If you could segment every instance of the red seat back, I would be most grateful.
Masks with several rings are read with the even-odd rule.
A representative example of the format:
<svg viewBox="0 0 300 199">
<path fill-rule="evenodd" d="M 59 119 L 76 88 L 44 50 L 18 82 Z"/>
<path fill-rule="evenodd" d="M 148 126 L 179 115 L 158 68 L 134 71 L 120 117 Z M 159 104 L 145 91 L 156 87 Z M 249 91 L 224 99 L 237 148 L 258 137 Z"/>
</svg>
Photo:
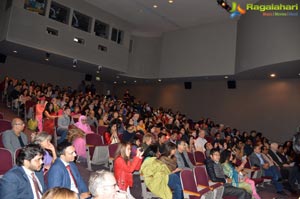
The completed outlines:
<svg viewBox="0 0 300 199">
<path fill-rule="evenodd" d="M 193 165 L 196 165 L 196 162 L 194 157 L 194 153 L 190 152 L 187 152 L 188 156 L 190 160 Z"/>
<path fill-rule="evenodd" d="M 0 132 L 2 132 L 8 130 L 12 128 L 11 123 L 12 122 L 7 120 L 1 119 L 0 120 Z"/>
<path fill-rule="evenodd" d="M 89 147 L 90 157 L 93 157 L 94 151 L 96 146 L 102 146 L 105 144 L 102 141 L 101 136 L 97 134 L 91 133 L 92 134 L 87 134 L 86 137 L 86 143 L 87 145 L 91 145 L 93 146 Z"/>
<path fill-rule="evenodd" d="M 196 164 L 199 163 L 204 164 L 206 158 L 205 157 L 204 153 L 200 151 L 195 151 L 194 153 Z"/>
<path fill-rule="evenodd" d="M 3 175 L 9 170 L 13 167 L 13 160 L 11 152 L 7 149 L 3 148 L 0 148 L 0 155 L 1 159 L 0 170 L 0 175 Z"/>
<path fill-rule="evenodd" d="M 109 158 L 115 158 L 115 155 L 117 150 L 119 146 L 119 144 L 117 143 L 113 144 L 108 145 L 109 154 Z"/>
<path fill-rule="evenodd" d="M 102 137 L 107 130 L 107 127 L 103 126 L 98 126 L 98 135 L 99 133 Z"/>
<path fill-rule="evenodd" d="M 209 186 L 209 181 L 208 176 L 206 170 L 206 168 L 201 166 L 197 166 L 193 168 L 194 175 L 195 179 L 197 185 L 208 186 Z"/>
</svg>

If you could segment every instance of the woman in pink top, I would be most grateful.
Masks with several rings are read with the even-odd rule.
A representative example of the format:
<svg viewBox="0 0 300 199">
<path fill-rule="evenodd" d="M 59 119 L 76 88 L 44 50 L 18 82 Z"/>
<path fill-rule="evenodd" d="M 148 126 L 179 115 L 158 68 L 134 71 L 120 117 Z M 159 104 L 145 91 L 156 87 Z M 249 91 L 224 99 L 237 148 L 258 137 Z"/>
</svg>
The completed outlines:
<svg viewBox="0 0 300 199">
<path fill-rule="evenodd" d="M 35 117 L 38 123 L 38 128 L 39 132 L 42 132 L 43 130 L 43 113 L 45 109 L 45 107 L 47 103 L 45 100 L 45 97 L 43 96 L 39 98 L 39 102 L 36 105 L 36 113 Z"/>
<path fill-rule="evenodd" d="M 75 148 L 78 156 L 81 157 L 86 158 L 86 143 L 85 138 L 79 137 L 73 141 L 73 145 Z M 81 130 L 86 134 L 89 134 L 94 133 L 91 129 L 88 123 L 87 124 L 87 120 L 86 116 L 82 115 L 79 118 L 79 120 L 76 124 L 75 122 L 75 126 Z"/>
</svg>

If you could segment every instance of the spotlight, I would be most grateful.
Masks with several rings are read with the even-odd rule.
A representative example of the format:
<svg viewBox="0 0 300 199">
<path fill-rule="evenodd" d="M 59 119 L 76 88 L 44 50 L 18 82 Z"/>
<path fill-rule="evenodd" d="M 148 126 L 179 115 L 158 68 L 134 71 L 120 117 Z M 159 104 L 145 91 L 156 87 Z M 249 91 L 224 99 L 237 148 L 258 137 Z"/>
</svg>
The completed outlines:
<svg viewBox="0 0 300 199">
<path fill-rule="evenodd" d="M 45 61 L 49 61 L 50 59 L 50 53 L 46 53 L 45 60 Z"/>
<path fill-rule="evenodd" d="M 73 59 L 73 68 L 76 68 L 77 66 L 78 59 L 77 61 L 77 59 Z"/>
<path fill-rule="evenodd" d="M 217 0 L 217 3 L 223 8 L 229 12 L 231 10 L 231 6 L 229 6 L 229 4 L 224 0 Z"/>
</svg>

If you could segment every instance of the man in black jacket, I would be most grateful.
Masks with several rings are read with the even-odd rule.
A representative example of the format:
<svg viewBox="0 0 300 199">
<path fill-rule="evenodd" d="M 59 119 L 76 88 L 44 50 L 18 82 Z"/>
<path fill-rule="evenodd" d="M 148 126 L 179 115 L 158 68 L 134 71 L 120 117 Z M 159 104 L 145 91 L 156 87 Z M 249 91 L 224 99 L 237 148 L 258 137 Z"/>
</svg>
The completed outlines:
<svg viewBox="0 0 300 199">
<path fill-rule="evenodd" d="M 220 156 L 220 152 L 216 149 L 215 148 L 210 151 L 210 160 L 209 158 L 206 162 L 206 168 L 211 181 L 215 182 L 219 182 L 224 183 L 224 191 L 223 196 L 237 196 L 238 199 L 250 199 L 251 197 L 251 195 L 245 190 L 241 188 L 233 187 L 231 184 L 231 179 L 226 177 L 224 174 L 223 169 L 220 163 L 219 164 Z"/>
<path fill-rule="evenodd" d="M 293 164 L 288 163 L 287 159 L 278 152 L 278 143 L 274 142 L 270 144 L 270 151 L 269 149 L 268 153 L 271 157 L 278 167 L 280 167 L 280 171 L 283 178 L 288 179 L 289 185 L 289 187 L 286 187 L 292 192 L 296 192 L 296 181 L 300 179 L 300 174 L 298 168 L 298 167 Z"/>
</svg>

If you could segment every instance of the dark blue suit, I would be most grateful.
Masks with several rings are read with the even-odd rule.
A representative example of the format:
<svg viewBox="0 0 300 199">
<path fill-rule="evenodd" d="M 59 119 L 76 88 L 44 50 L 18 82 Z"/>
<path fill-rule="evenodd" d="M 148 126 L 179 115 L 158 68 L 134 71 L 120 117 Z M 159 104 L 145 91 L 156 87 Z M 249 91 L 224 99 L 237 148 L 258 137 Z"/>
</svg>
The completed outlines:
<svg viewBox="0 0 300 199">
<path fill-rule="evenodd" d="M 48 172 L 48 187 L 49 189 L 55 187 L 64 187 L 70 189 L 71 187 L 71 182 L 69 173 L 64 164 L 60 158 L 57 158 L 54 163 L 50 168 Z M 73 162 L 70 162 L 70 167 L 73 175 L 76 182 L 79 193 L 80 194 L 88 191 L 87 187 L 80 174 L 77 167 L 76 166 Z"/>
<path fill-rule="evenodd" d="M 31 188 L 30 182 L 24 170 L 21 166 L 16 166 L 7 172 L 0 180 L 0 198 L 3 199 L 32 199 L 34 198 L 33 191 Z M 42 172 L 35 172 L 36 175 L 43 189 L 44 193 L 46 188 L 45 189 L 43 174 Z"/>
</svg>

